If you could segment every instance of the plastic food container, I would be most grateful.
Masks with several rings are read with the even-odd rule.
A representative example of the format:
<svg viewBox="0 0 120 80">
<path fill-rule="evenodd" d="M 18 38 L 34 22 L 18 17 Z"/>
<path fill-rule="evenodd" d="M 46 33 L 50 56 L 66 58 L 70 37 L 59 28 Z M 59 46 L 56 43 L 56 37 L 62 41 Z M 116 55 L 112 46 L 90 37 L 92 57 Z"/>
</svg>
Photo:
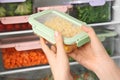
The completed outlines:
<svg viewBox="0 0 120 80">
<path fill-rule="evenodd" d="M 27 30 L 31 30 L 32 28 L 32 27 L 29 23 L 25 23 L 13 24 L 4 24 L 0 23 L 0 33 L 5 32 L 18 31 Z"/>
<path fill-rule="evenodd" d="M 116 56 L 112 58 L 114 61 L 118 66 L 119 68 L 120 66 L 120 56 Z"/>
<path fill-rule="evenodd" d="M 114 55 L 115 47 L 115 36 L 117 36 L 117 32 L 107 29 L 103 28 L 96 27 L 95 29 L 94 27 L 95 31 L 100 39 L 102 41 L 103 45 L 110 56 L 113 56 Z"/>
<path fill-rule="evenodd" d="M 46 10 L 32 15 L 29 17 L 29 21 L 28 21 L 32 26 L 32 28 L 35 34 L 44 38 L 48 41 L 53 44 L 55 44 L 54 34 L 55 30 L 61 32 L 64 38 L 64 43 L 65 45 L 69 45 L 70 47 L 70 49 L 68 48 L 66 49 L 70 50 L 73 48 L 75 48 L 74 45 L 78 47 L 79 47 L 88 42 L 89 42 L 89 38 L 87 33 L 81 30 L 81 26 L 86 25 L 85 23 L 76 19 L 72 17 L 67 14 L 54 10 Z M 74 46 L 71 46 L 72 45 Z"/>
<path fill-rule="evenodd" d="M 25 80 L 54 80 L 53 76 L 51 72 L 50 68 L 48 69 L 37 70 L 30 72 L 32 71 L 28 72 L 24 72 L 16 74 L 13 74 L 2 76 L 4 78 L 1 80 L 16 80 L 20 79 Z M 72 65 L 71 68 L 71 73 L 73 77 L 73 80 L 99 80 L 96 75 L 92 72 L 86 69 L 79 65 Z"/>
<path fill-rule="evenodd" d="M 44 53 L 41 49 L 30 50 L 26 51 L 18 51 L 14 48 L 5 48 L 0 50 L 2 51 L 1 58 L 3 60 L 0 60 L 1 66 L 0 67 L 1 67 L 0 71 L 2 71 L 2 68 L 4 70 L 17 69 L 22 68 L 35 66 L 39 65 L 43 65 L 48 64 L 47 58 L 46 57 Z"/>
<path fill-rule="evenodd" d="M 74 17 L 89 24 L 92 23 L 94 23 L 107 22 L 112 20 L 112 13 L 111 15 L 112 9 L 112 1 L 110 0 L 83 0 L 77 1 L 79 0 L 74 0 L 70 2 L 73 6 L 73 9 L 69 10 L 69 14 Z"/>
<path fill-rule="evenodd" d="M 6 0 L 0 0 L 1 1 L 0 4 L 0 19 L 2 17 L 15 16 L 19 16 L 32 14 L 32 0 L 25 0 L 27 1 L 20 0 L 22 1 L 18 0 L 8 0 L 10 1 Z"/>
</svg>

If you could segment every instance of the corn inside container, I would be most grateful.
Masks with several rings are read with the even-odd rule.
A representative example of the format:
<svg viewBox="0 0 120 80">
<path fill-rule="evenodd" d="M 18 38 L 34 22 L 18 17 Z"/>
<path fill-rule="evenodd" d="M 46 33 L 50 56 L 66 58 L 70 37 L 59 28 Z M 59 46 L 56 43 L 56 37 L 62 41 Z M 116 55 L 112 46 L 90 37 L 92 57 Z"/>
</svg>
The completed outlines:
<svg viewBox="0 0 120 80">
<path fill-rule="evenodd" d="M 44 10 L 44 11 L 33 14 L 29 17 L 28 21 L 32 26 L 33 32 L 39 36 L 43 37 L 44 38 L 49 42 L 53 44 L 55 44 L 56 43 L 54 37 L 54 32 L 57 31 L 61 32 L 63 36 L 64 44 L 68 46 L 75 45 L 73 46 L 79 47 L 83 45 L 88 42 L 89 42 L 90 38 L 89 40 L 88 34 L 81 29 L 81 26 L 86 25 L 86 23 L 79 20 L 65 13 L 55 10 Z M 72 47 L 71 48 L 72 50 Z"/>
</svg>

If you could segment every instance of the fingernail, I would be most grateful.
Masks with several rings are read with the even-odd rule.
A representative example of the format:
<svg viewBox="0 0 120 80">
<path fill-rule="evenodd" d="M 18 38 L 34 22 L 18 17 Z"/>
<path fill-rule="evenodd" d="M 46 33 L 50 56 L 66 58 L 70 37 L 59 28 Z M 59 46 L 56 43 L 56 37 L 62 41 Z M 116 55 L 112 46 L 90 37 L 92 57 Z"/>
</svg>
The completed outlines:
<svg viewBox="0 0 120 80">
<path fill-rule="evenodd" d="M 58 32 L 56 30 L 55 32 L 55 36 L 58 36 Z"/>
</svg>

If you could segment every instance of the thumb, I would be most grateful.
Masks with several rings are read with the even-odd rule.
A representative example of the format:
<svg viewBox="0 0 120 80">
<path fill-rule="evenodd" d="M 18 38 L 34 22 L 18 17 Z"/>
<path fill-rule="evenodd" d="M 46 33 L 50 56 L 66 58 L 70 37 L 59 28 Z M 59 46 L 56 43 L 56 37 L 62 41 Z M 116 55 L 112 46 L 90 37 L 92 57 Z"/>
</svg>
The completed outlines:
<svg viewBox="0 0 120 80">
<path fill-rule="evenodd" d="M 60 33 L 56 31 L 55 32 L 55 37 L 57 50 L 58 54 L 60 51 L 62 55 L 63 52 L 65 52 L 64 48 L 63 39 L 61 33 Z"/>
</svg>

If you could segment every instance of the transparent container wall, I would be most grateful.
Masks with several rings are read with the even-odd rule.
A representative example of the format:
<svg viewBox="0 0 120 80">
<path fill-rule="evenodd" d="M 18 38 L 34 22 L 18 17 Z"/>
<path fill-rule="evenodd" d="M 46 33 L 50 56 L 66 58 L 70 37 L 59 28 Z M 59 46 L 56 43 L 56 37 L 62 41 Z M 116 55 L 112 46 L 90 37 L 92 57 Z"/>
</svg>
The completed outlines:
<svg viewBox="0 0 120 80">
<path fill-rule="evenodd" d="M 4 48 L 0 49 L 0 73 L 7 71 L 14 70 L 12 71 L 17 70 L 19 70 L 27 68 L 31 68 L 40 66 L 44 67 L 42 66 L 48 65 L 48 61 L 46 57 L 46 56 L 42 50 L 43 49 L 34 49 L 21 51 L 17 51 L 14 47 L 10 48 Z M 69 58 L 69 60 L 70 62 L 75 61 L 73 59 Z M 7 43 L 12 44 L 14 44 L 10 41 Z M 28 39 L 27 41 L 29 41 Z M 25 42 L 24 43 L 25 45 Z"/>
<path fill-rule="evenodd" d="M 45 7 L 52 6 L 61 5 L 65 5 L 69 4 L 69 1 L 71 0 L 34 0 L 33 4 L 33 8 L 34 10 L 32 11 L 36 12 L 36 9 L 39 7 Z"/>
<path fill-rule="evenodd" d="M 102 42 L 106 50 L 110 56 L 116 55 L 114 54 L 115 50 L 115 38 L 113 37 L 109 37 L 107 38 Z"/>
<path fill-rule="evenodd" d="M 48 80 L 45 78 L 49 77 L 47 78 L 52 78 L 52 80 L 53 80 L 52 76 L 53 77 L 50 69 L 43 69 L 41 70 L 31 71 L 18 73 L 16 74 L 11 74 L 3 76 L 1 76 L 2 80 L 10 80 L 8 79 L 13 80 L 46 80 L 44 79 Z"/>
<path fill-rule="evenodd" d="M 90 6 L 88 2 L 88 5 L 87 3 L 79 4 L 73 4 L 73 9 L 69 10 L 69 14 L 76 18 L 89 24 L 92 23 L 94 23 L 107 22 L 112 20 L 112 13 L 111 15 L 112 7 L 112 2 L 107 2 L 102 6 Z"/>
<path fill-rule="evenodd" d="M 43 69 L 41 70 L 40 70 L 28 72 L 21 73 L 8 75 L 4 76 L 2 76 L 2 80 L 10 80 L 8 79 L 16 80 L 20 79 L 25 80 L 54 80 L 53 77 L 53 76 L 50 69 Z M 86 80 L 84 79 L 93 80 L 98 80 L 97 76 L 92 72 L 86 69 L 80 65 L 72 65 L 71 68 L 71 73 L 74 79 L 72 80 Z"/>
<path fill-rule="evenodd" d="M 32 30 L 32 26 L 28 23 L 24 23 L 16 24 L 2 24 L 0 21 L 0 33 L 5 32 L 18 31 L 28 30 Z"/>
<path fill-rule="evenodd" d="M 17 16 L 28 15 L 32 14 L 32 7 L 33 9 L 32 4 L 32 0 L 26 0 L 25 2 L 21 2 L 11 3 L 0 3 L 0 17 L 13 16 Z"/>
<path fill-rule="evenodd" d="M 113 58 L 114 62 L 118 65 L 119 68 L 120 66 L 120 56 L 116 56 L 118 57 Z"/>
<path fill-rule="evenodd" d="M 102 41 L 101 41 L 106 50 L 110 56 L 116 55 L 114 54 L 115 50 L 115 41 L 117 34 L 118 33 L 113 30 L 111 30 L 107 29 L 107 26 L 102 26 L 100 27 L 94 27 L 94 29 L 97 35 L 102 35 L 105 39 Z M 111 32 L 108 32 L 109 31 Z M 111 33 L 112 32 L 114 33 Z M 114 36 L 114 34 L 115 34 L 115 35 Z"/>
<path fill-rule="evenodd" d="M 0 64 L 0 72 L 2 72 L 10 70 L 14 70 L 17 69 L 15 70 L 25 68 L 34 67 L 39 65 L 40 66 L 49 64 L 48 63 L 47 59 L 44 53 L 41 49 L 36 49 L 24 51 L 18 51 L 14 48 L 3 48 L 5 49 L 1 49 L 0 62 L 1 66 Z"/>
<path fill-rule="evenodd" d="M 75 36 L 75 35 L 80 33 L 82 30 L 81 31 L 80 26 L 76 25 L 78 24 L 73 23 L 71 19 L 67 17 L 65 17 L 54 12 L 51 12 L 46 14 L 39 16 L 41 17 L 36 18 L 37 21 L 43 24 L 47 27 L 55 31 L 57 31 L 61 32 L 63 36 L 67 37 L 71 37 Z M 38 26 L 37 29 L 39 29 Z"/>
<path fill-rule="evenodd" d="M 55 18 L 59 18 L 58 19 L 59 20 L 60 19 L 65 20 L 71 23 L 68 19 L 70 18 L 68 18 L 66 19 L 60 15 L 56 13 L 53 12 L 55 11 L 48 13 L 47 13 L 43 15 L 39 16 L 41 17 L 36 18 L 36 20 L 43 24 L 47 21 L 49 21 Z M 56 19 L 56 20 L 57 20 L 57 19 Z"/>
</svg>

